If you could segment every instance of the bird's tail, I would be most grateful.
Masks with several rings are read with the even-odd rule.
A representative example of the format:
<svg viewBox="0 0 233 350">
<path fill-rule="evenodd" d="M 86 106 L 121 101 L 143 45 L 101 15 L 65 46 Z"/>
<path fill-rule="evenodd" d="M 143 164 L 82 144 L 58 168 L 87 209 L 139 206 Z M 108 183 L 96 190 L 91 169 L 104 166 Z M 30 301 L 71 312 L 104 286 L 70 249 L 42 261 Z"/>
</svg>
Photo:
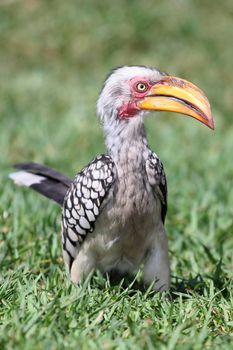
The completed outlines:
<svg viewBox="0 0 233 350">
<path fill-rule="evenodd" d="M 62 206 L 65 195 L 72 182 L 69 178 L 53 169 L 46 166 L 31 162 L 26 163 L 22 163 L 16 164 L 13 166 L 20 171 L 18 171 L 10 174 L 9 177 L 18 185 L 22 185 L 33 189 L 49 199 L 51 199 L 57 203 Z"/>
</svg>

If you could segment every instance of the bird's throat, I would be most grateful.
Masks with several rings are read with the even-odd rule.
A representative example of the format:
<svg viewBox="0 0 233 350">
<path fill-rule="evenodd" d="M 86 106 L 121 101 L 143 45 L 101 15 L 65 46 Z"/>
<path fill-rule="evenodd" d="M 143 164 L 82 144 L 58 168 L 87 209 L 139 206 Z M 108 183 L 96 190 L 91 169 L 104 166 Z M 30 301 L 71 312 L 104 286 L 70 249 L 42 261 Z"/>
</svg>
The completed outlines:
<svg viewBox="0 0 233 350">
<path fill-rule="evenodd" d="M 148 159 L 150 151 L 148 145 L 142 117 L 136 117 L 126 121 L 122 120 L 111 130 L 111 134 L 106 134 L 106 142 L 108 154 L 110 155 L 115 164 L 117 172 L 117 179 L 114 186 L 114 209 L 110 210 L 109 214 L 113 221 L 119 223 L 123 227 L 130 222 L 133 227 L 144 221 L 144 216 L 149 212 L 148 203 L 150 203 L 152 197 L 150 191 L 145 183 L 145 179 L 147 178 L 146 167 L 146 160 Z"/>
<path fill-rule="evenodd" d="M 134 166 L 134 162 L 140 163 L 145 155 L 145 152 L 148 152 L 148 144 L 145 130 L 143 121 L 143 117 L 140 116 L 136 117 L 122 120 L 116 119 L 112 121 L 111 125 L 105 126 L 106 145 L 108 154 L 111 156 L 116 165 L 127 163 L 129 167 L 130 165 Z"/>
</svg>

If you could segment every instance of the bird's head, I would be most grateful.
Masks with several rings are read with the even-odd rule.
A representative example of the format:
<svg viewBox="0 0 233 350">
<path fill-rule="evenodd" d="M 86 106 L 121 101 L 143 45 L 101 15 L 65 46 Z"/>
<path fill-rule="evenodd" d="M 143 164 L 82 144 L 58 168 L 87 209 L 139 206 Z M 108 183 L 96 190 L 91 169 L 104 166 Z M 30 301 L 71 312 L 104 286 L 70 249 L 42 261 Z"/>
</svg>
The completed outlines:
<svg viewBox="0 0 233 350">
<path fill-rule="evenodd" d="M 193 84 L 185 80 L 165 74 L 156 69 L 139 66 L 126 66 L 116 69 L 107 77 L 97 103 L 97 112 L 104 123 L 108 123 L 108 118 L 114 118 L 120 123 L 124 121 L 128 121 L 139 116 L 143 116 L 146 111 L 166 111 L 175 112 L 190 116 L 200 121 L 212 129 L 214 129 L 214 124 L 208 100 L 203 92 Z"/>
</svg>

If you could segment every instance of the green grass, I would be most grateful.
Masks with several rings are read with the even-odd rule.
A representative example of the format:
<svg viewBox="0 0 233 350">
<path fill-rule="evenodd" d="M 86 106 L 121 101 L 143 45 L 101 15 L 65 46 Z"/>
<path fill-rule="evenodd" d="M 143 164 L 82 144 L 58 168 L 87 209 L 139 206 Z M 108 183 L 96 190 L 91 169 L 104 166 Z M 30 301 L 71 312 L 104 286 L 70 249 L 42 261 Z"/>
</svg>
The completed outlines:
<svg viewBox="0 0 233 350">
<path fill-rule="evenodd" d="M 5 349 L 201 349 L 230 349 L 233 335 L 233 298 L 232 294 L 233 246 L 233 177 L 232 156 L 233 144 L 232 99 L 233 94 L 232 61 L 233 14 L 231 1 L 167 1 L 71 1 L 1 0 L 0 5 L 0 148 L 1 152 L 0 161 L 0 348 Z M 165 71 L 192 81 L 200 86 L 210 99 L 216 124 L 215 133 L 193 120 L 170 114 L 151 115 L 146 122 L 151 147 L 159 154 L 166 168 L 169 188 L 169 208 L 166 225 L 168 231 L 172 273 L 172 290 L 162 295 L 127 284 L 112 285 L 98 274 L 80 287 L 73 287 L 67 279 L 61 256 L 59 227 L 60 209 L 28 189 L 16 188 L 7 177 L 13 162 L 32 160 L 48 164 L 72 176 L 93 157 L 104 150 L 102 132 L 95 114 L 95 102 L 103 80 L 111 68 L 123 64 L 142 64 L 156 66 Z"/>
</svg>

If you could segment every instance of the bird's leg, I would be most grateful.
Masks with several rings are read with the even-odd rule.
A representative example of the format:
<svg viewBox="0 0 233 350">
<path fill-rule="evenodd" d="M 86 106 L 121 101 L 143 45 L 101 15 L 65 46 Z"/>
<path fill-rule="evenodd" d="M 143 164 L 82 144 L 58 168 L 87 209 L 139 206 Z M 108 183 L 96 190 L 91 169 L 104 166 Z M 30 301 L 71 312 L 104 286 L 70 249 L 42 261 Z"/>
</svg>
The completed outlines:
<svg viewBox="0 0 233 350">
<path fill-rule="evenodd" d="M 157 291 L 164 291 L 168 289 L 170 284 L 170 269 L 168 253 L 168 245 L 166 232 L 161 222 L 161 225 L 156 233 L 154 241 L 148 253 L 144 264 L 143 279 L 146 284 L 149 285 L 154 282 L 153 289 Z"/>
<path fill-rule="evenodd" d="M 70 273 L 72 283 L 78 284 L 90 274 L 94 272 L 95 264 L 92 257 L 88 254 L 86 250 L 82 249 L 81 249 L 73 262 Z"/>
</svg>

